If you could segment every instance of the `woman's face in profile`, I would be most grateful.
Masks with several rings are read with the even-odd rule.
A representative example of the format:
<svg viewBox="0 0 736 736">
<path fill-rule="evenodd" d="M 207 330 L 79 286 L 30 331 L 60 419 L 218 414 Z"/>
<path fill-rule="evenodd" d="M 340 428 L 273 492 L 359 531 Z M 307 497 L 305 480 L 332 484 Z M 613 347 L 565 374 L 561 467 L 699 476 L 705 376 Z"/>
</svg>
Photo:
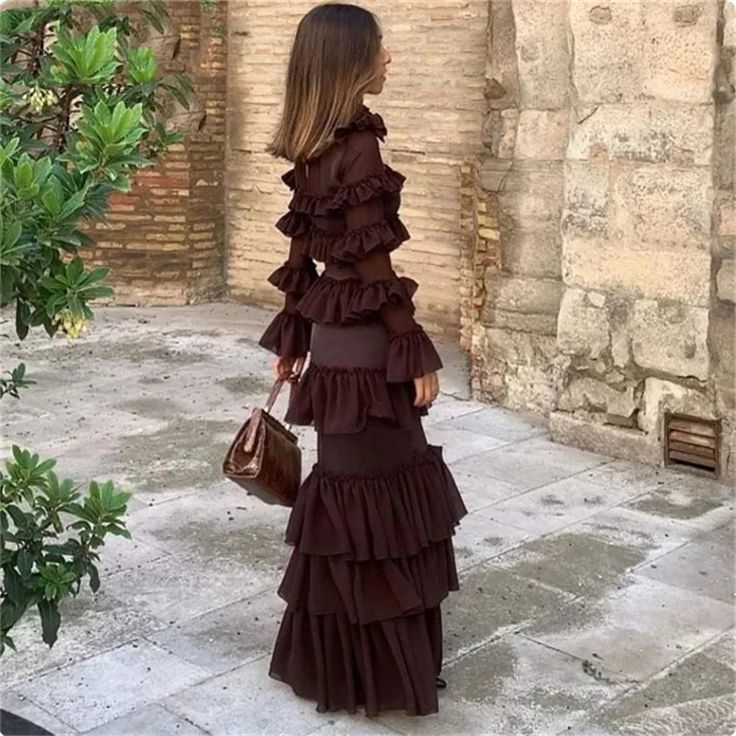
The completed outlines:
<svg viewBox="0 0 736 736">
<path fill-rule="evenodd" d="M 388 64 L 390 64 L 392 59 L 390 52 L 382 44 L 376 60 L 375 75 L 371 84 L 365 92 L 376 95 L 381 93 L 385 84 Z"/>
</svg>

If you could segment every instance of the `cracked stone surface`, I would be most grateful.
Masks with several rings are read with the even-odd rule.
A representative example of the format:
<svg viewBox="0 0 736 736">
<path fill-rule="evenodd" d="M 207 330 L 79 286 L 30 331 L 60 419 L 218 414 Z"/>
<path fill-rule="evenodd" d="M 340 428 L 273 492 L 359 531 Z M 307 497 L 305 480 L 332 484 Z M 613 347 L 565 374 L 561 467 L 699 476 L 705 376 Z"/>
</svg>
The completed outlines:
<svg viewBox="0 0 736 736">
<path fill-rule="evenodd" d="M 366 734 L 732 734 L 736 726 L 733 621 L 733 489 L 702 478 L 613 459 L 551 442 L 544 419 L 468 400 L 467 373 L 461 352 L 440 344 L 447 368 L 441 375 L 443 395 L 424 420 L 429 440 L 441 443 L 470 512 L 455 534 L 461 589 L 444 604 L 446 690 L 440 693 L 440 714 L 416 720 L 391 712 L 374 719 L 343 713 L 322 714 L 267 675 L 268 659 L 285 603 L 275 594 L 291 549 L 282 541 L 289 510 L 261 503 L 221 476 L 220 461 L 237 428 L 270 389 L 271 356 L 255 343 L 273 312 L 225 302 L 178 308 L 100 308 L 86 337 L 74 343 L 36 333 L 6 349 L 8 366 L 23 359 L 36 385 L 3 410 L 4 458 L 13 442 L 58 460 L 56 472 L 79 483 L 110 479 L 133 494 L 126 521 L 134 539 L 112 538 L 100 552 L 101 589 L 93 594 L 85 583 L 78 597 L 64 601 L 59 639 L 51 650 L 41 643 L 38 615 L 31 611 L 12 631 L 18 651 L 4 654 L 0 682 L 3 706 L 59 734 L 170 734 L 223 736 L 235 733 Z M 310 428 L 298 428 L 305 474 L 315 461 L 315 438 Z M 282 394 L 274 412 L 282 417 L 287 396 Z"/>
</svg>

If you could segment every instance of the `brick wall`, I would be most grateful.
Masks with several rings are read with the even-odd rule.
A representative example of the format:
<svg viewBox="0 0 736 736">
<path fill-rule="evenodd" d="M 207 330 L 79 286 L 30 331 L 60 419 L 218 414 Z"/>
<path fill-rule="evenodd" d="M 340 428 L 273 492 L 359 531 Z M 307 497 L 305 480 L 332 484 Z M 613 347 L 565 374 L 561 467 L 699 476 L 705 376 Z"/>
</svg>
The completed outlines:
<svg viewBox="0 0 736 736">
<path fill-rule="evenodd" d="M 421 3 L 377 1 L 363 3 L 380 17 L 386 44 L 393 56 L 387 88 L 380 97 L 366 97 L 367 105 L 384 116 L 389 132 L 383 151 L 385 160 L 407 176 L 401 216 L 413 237 L 394 254 L 396 270 L 417 279 L 421 286 L 415 298 L 419 319 L 429 331 L 457 341 L 460 333 L 462 301 L 470 301 L 469 281 L 460 275 L 471 270 L 473 229 L 467 226 L 474 216 L 462 190 L 470 185 L 482 148 L 481 132 L 486 104 L 483 96 L 488 0 L 425 0 Z M 291 165 L 263 152 L 278 118 L 283 91 L 283 81 L 293 33 L 302 15 L 316 3 L 302 1 L 230 0 L 228 81 L 229 93 L 227 269 L 228 289 L 237 300 L 277 305 L 281 296 L 265 279 L 285 258 L 288 242 L 273 225 L 286 208 L 290 194 L 278 177 Z"/>
<path fill-rule="evenodd" d="M 87 229 L 97 242 L 93 248 L 85 251 L 85 259 L 92 265 L 102 265 L 111 268 L 106 282 L 117 292 L 107 303 L 142 305 L 184 304 L 210 300 L 224 295 L 224 192 L 227 6 L 217 2 L 210 10 L 194 0 L 166 3 L 172 20 L 162 35 L 150 26 L 142 44 L 153 48 L 162 72 L 187 71 L 196 93 L 188 111 L 174 103 L 166 117 L 168 125 L 185 133 L 185 140 L 171 148 L 158 165 L 140 171 L 133 182 L 132 191 L 126 194 L 117 193 L 110 198 L 109 224 L 96 223 Z M 136 3 L 127 6 L 130 16 L 135 17 Z"/>
</svg>

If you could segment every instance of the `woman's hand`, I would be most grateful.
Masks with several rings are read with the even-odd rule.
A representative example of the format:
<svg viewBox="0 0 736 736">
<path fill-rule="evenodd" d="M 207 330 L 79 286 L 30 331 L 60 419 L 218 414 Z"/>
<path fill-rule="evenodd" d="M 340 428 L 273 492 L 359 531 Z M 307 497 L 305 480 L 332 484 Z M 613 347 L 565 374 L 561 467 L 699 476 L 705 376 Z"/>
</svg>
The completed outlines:
<svg viewBox="0 0 736 736">
<path fill-rule="evenodd" d="M 416 397 L 413 405 L 419 407 L 430 405 L 437 397 L 439 392 L 439 382 L 437 372 L 433 372 L 414 379 L 415 391 Z"/>
<path fill-rule="evenodd" d="M 301 373 L 306 359 L 306 357 L 293 358 L 277 357 L 273 365 L 274 372 L 277 378 L 284 380 L 288 380 L 292 381 L 297 380 Z"/>
</svg>

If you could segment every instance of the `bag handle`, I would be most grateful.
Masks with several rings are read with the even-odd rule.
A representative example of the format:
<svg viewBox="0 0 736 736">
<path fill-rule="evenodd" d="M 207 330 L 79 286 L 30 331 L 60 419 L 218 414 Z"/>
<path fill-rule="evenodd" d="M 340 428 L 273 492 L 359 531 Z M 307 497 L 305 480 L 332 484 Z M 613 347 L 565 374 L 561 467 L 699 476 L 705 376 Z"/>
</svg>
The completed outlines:
<svg viewBox="0 0 736 736">
<path fill-rule="evenodd" d="M 268 397 L 265 403 L 264 408 L 266 412 L 270 413 L 277 399 L 281 389 L 283 385 L 286 381 L 286 379 L 276 378 L 272 388 Z"/>
<path fill-rule="evenodd" d="M 276 378 L 264 405 L 261 410 L 270 414 L 273 407 L 277 399 L 283 384 L 292 381 L 289 379 Z M 247 429 L 246 435 L 244 439 L 244 448 L 247 453 L 253 452 L 255 444 L 258 425 L 258 421 L 251 421 Z M 290 423 L 287 425 L 290 431 L 293 425 Z"/>
</svg>

